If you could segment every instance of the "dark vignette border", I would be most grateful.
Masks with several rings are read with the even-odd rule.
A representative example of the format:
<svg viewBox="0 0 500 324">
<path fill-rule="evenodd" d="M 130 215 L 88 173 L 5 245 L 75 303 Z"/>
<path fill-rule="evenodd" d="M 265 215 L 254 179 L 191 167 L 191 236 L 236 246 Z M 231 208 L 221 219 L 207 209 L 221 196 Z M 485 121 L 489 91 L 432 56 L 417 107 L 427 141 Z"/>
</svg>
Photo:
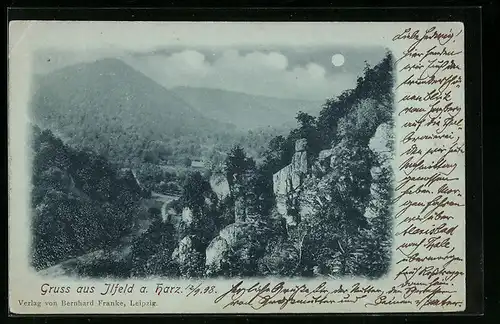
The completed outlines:
<svg viewBox="0 0 500 324">
<path fill-rule="evenodd" d="M 466 261 L 466 282 L 467 295 L 465 312 L 446 314 L 453 315 L 481 315 L 484 309 L 484 292 L 483 275 L 484 271 L 483 252 L 483 226 L 482 157 L 482 32 L 481 28 L 482 12 L 480 7 L 401 8 L 358 8 L 354 9 L 340 8 L 251 8 L 199 8 L 188 8 L 154 9 L 112 8 L 102 9 L 78 8 L 10 8 L 7 12 L 7 20 L 60 20 L 141 21 L 462 21 L 465 26 L 465 74 L 466 108 L 465 113 L 466 129 L 466 240 L 467 244 Z M 250 316 L 254 320 L 272 317 L 277 320 L 284 315 L 291 315 L 286 313 L 265 316 L 249 314 L 241 314 L 248 317 L 237 316 L 248 321 Z M 198 314 L 193 316 L 206 321 L 224 317 L 226 320 L 233 315 L 224 315 Z M 330 314 L 299 315 L 308 320 L 328 320 L 325 316 Z M 432 315 L 428 313 L 414 314 L 384 314 L 396 318 L 406 315 L 412 318 Z M 122 316 L 110 315 L 100 316 L 107 320 L 115 318 L 119 320 L 134 316 L 132 313 Z M 73 320 L 98 317 L 98 315 L 72 315 Z M 151 317 L 160 316 L 181 320 L 180 315 L 158 314 Z M 371 314 L 335 314 L 343 317 L 364 316 Z M 27 317 L 11 313 L 10 316 Z M 69 316 L 52 316 L 61 319 Z M 43 316 L 45 321 L 50 316 Z M 5 303 L 6 314 L 8 307 Z M 426 322 L 432 318 L 427 318 Z"/>
</svg>

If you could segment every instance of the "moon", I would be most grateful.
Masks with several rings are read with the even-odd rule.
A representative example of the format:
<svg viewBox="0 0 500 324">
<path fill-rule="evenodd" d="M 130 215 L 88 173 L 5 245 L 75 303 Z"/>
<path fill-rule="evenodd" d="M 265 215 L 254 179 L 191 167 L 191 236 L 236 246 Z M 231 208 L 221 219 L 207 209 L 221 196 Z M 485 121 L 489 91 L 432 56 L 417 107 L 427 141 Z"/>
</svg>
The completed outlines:
<svg viewBox="0 0 500 324">
<path fill-rule="evenodd" d="M 343 55 L 341 54 L 334 54 L 332 57 L 332 64 L 337 67 L 339 67 L 343 65 L 345 61 L 345 59 Z"/>
</svg>

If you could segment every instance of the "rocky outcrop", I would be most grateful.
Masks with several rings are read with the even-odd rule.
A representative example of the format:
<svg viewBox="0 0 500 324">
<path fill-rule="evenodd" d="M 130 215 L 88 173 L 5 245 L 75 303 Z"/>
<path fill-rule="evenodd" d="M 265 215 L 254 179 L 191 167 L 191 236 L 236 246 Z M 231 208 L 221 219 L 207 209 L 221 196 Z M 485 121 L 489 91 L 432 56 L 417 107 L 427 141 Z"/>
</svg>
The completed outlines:
<svg viewBox="0 0 500 324">
<path fill-rule="evenodd" d="M 171 222 L 173 218 L 178 214 L 172 206 L 172 202 L 170 201 L 168 201 L 163 203 L 161 209 L 161 213 L 162 221 L 165 222 Z"/>
<path fill-rule="evenodd" d="M 226 177 L 222 175 L 212 175 L 210 178 L 210 186 L 217 196 L 219 200 L 223 200 L 225 198 L 230 194 L 230 187 Z"/>
<path fill-rule="evenodd" d="M 388 200 L 387 184 L 392 173 L 391 165 L 393 158 L 393 130 L 390 124 L 385 123 L 379 125 L 374 135 L 369 142 L 368 147 L 360 148 L 355 148 L 351 151 L 348 143 L 342 142 L 331 148 L 320 151 L 314 163 L 309 168 L 307 155 L 305 151 L 305 140 L 298 140 L 295 146 L 296 150 L 291 163 L 273 175 L 273 187 L 276 200 L 277 212 L 286 219 L 288 225 L 295 225 L 299 221 L 315 214 L 327 203 L 332 201 L 329 188 L 333 185 L 339 187 L 340 192 L 348 192 L 349 188 L 343 188 L 355 181 L 365 180 L 369 182 L 371 196 L 364 201 L 359 201 L 359 211 L 368 218 L 373 217 L 387 209 Z M 366 179 L 352 179 L 352 175 L 345 174 L 345 168 L 352 169 L 364 167 L 362 161 L 350 160 L 350 156 L 364 156 L 364 151 L 371 151 L 375 157 L 375 162 L 370 170 L 371 176 Z M 346 162 L 355 164 L 346 166 Z"/>
<path fill-rule="evenodd" d="M 294 199 L 294 196 L 304 180 L 308 171 L 308 166 L 306 148 L 306 139 L 301 139 L 296 141 L 295 146 L 295 151 L 291 163 L 273 175 L 273 188 L 276 199 L 276 202 L 278 213 L 285 217 L 290 224 L 294 224 L 294 217 L 289 212 L 293 205 L 290 201 Z"/>
<path fill-rule="evenodd" d="M 237 223 L 244 222 L 246 219 L 246 206 L 244 197 L 240 197 L 237 197 L 234 203 L 235 221 Z"/>
<path fill-rule="evenodd" d="M 250 221 L 230 224 L 222 229 L 217 237 L 212 240 L 205 252 L 205 264 L 206 274 L 211 275 L 223 275 L 227 274 L 228 268 L 236 269 L 257 261 L 259 251 L 263 251 L 269 238 L 280 233 L 285 229 L 281 229 L 278 222 L 276 228 L 280 228 L 279 232 L 275 232 L 270 228 L 268 223 Z"/>
<path fill-rule="evenodd" d="M 380 162 L 385 163 L 391 159 L 392 159 L 394 150 L 393 151 L 394 139 L 394 131 L 388 123 L 384 123 L 379 126 L 376 131 L 374 135 L 371 139 L 369 143 L 369 147 L 376 155 Z"/>
<path fill-rule="evenodd" d="M 327 149 L 319 152 L 318 160 L 321 161 L 323 161 L 331 157 L 334 152 L 334 150 L 332 149 Z"/>
<path fill-rule="evenodd" d="M 370 171 L 372 178 L 372 182 L 370 188 L 370 192 L 371 200 L 369 206 L 365 211 L 365 217 L 369 219 L 377 216 L 386 207 L 387 201 L 383 196 L 388 194 L 387 190 L 384 185 L 392 176 L 392 168 L 391 164 L 393 159 L 394 150 L 393 149 L 393 141 L 394 133 L 390 125 L 386 123 L 379 126 L 369 143 L 369 147 L 375 155 L 376 159 L 376 164 Z"/>
<path fill-rule="evenodd" d="M 306 219 L 314 215 L 327 203 L 332 201 L 332 197 L 330 196 L 328 188 L 332 182 L 333 174 L 331 173 L 327 173 L 320 177 L 311 177 L 307 178 L 301 188 L 300 194 L 298 197 L 299 214 L 301 219 Z"/>
<path fill-rule="evenodd" d="M 218 236 L 213 239 L 206 250 L 206 260 L 205 264 L 207 275 L 218 275 L 222 273 L 224 265 L 228 263 L 228 257 L 234 253 L 234 250 L 239 243 L 245 242 L 245 238 L 248 231 L 246 230 L 247 224 L 242 222 L 240 223 L 234 223 L 227 226 L 220 231 Z"/>
<path fill-rule="evenodd" d="M 193 215 L 192 211 L 189 207 L 185 207 L 182 211 L 181 217 L 182 223 L 183 221 L 186 225 L 190 225 L 191 224 L 193 219 Z"/>
<path fill-rule="evenodd" d="M 186 262 L 188 258 L 189 254 L 195 251 L 193 241 L 191 237 L 189 236 L 185 236 L 179 243 L 178 247 L 173 251 L 172 255 L 172 259 L 181 264 L 186 263 Z"/>
<path fill-rule="evenodd" d="M 229 263 L 228 256 L 231 251 L 230 246 L 224 238 L 218 236 L 213 239 L 209 245 L 206 250 L 206 258 L 205 264 L 206 270 L 206 274 L 210 276 L 216 274 L 218 274 L 222 272 L 225 265 Z"/>
<path fill-rule="evenodd" d="M 183 238 L 179 243 L 178 247 L 173 251 L 171 259 L 178 264 L 181 275 L 188 278 L 200 276 L 203 272 L 203 261 L 204 257 L 201 253 L 197 251 L 196 246 L 196 238 L 192 235 Z"/>
</svg>

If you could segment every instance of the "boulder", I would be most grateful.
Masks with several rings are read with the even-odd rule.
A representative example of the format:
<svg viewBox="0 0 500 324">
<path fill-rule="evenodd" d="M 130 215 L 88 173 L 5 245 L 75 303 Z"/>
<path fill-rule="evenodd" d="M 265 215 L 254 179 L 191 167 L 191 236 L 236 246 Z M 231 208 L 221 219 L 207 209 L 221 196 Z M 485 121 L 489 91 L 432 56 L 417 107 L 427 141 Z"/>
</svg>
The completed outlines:
<svg viewBox="0 0 500 324">
<path fill-rule="evenodd" d="M 301 149 L 303 145 L 298 143 L 303 140 L 298 140 L 296 143 L 296 150 L 295 154 L 293 155 L 291 163 L 283 168 L 279 171 L 273 175 L 273 187 L 275 194 L 286 194 L 292 191 L 297 189 L 301 184 L 303 178 L 308 170 L 307 157 L 307 153 L 303 150 L 297 150 L 297 149 Z"/>
<path fill-rule="evenodd" d="M 209 197 L 205 197 L 204 202 L 206 206 L 211 207 L 216 203 L 211 199 Z"/>
</svg>

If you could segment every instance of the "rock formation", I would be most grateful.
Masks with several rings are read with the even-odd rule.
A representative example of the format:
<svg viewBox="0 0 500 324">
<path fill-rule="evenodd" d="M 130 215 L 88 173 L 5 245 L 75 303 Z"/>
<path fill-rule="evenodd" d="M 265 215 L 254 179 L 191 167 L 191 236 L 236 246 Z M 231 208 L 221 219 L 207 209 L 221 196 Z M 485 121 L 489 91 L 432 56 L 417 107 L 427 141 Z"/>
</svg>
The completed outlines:
<svg viewBox="0 0 500 324">
<path fill-rule="evenodd" d="M 230 189 L 229 184 L 226 177 L 222 175 L 212 175 L 210 178 L 210 186 L 217 196 L 219 200 L 222 200 L 227 197 L 230 193 Z"/>
<path fill-rule="evenodd" d="M 331 198 L 328 188 L 334 183 L 339 186 L 344 185 L 343 181 L 337 181 L 344 177 L 339 168 L 345 161 L 345 143 L 319 152 L 317 160 L 309 167 L 304 140 L 297 140 L 294 153 L 291 163 L 273 175 L 273 188 L 276 198 L 277 210 L 286 220 L 288 225 L 294 225 L 299 221 L 313 215 L 327 202 L 331 202 Z M 369 143 L 369 148 L 374 154 L 376 158 L 375 165 L 371 168 L 370 203 L 371 208 L 367 208 L 365 203 L 360 208 L 367 218 L 373 217 L 381 212 L 382 204 L 387 203 L 387 198 L 381 197 L 388 194 L 380 185 L 389 181 L 383 177 L 391 176 L 391 164 L 393 151 L 392 146 L 393 131 L 390 125 L 386 123 L 379 126 Z"/>
<path fill-rule="evenodd" d="M 392 177 L 392 168 L 391 163 L 393 159 L 393 131 L 389 124 L 385 123 L 379 126 L 369 143 L 369 147 L 376 156 L 376 165 L 371 168 L 372 182 L 370 189 L 371 202 L 365 212 L 365 216 L 369 219 L 375 217 L 384 206 L 381 205 L 388 202 L 387 200 L 380 196 L 387 194 L 380 185 L 380 183 L 385 181 L 384 177 Z"/>
<path fill-rule="evenodd" d="M 230 253 L 231 249 L 226 240 L 219 236 L 215 237 L 209 245 L 206 250 L 206 261 L 205 263 L 207 275 L 219 274 L 223 269 L 224 265 L 228 263 L 228 254 Z"/>
<path fill-rule="evenodd" d="M 240 196 L 241 197 L 237 197 L 234 203 L 235 218 L 235 222 L 237 223 L 244 222 L 246 219 L 246 205 L 244 197 Z"/>
<path fill-rule="evenodd" d="M 175 210 L 172 206 L 172 201 L 167 201 L 163 203 L 161 207 L 161 213 L 162 221 L 165 222 L 172 222 L 172 218 L 176 216 L 177 214 Z"/>
<path fill-rule="evenodd" d="M 228 258 L 234 251 L 235 246 L 241 241 L 245 234 L 246 223 L 240 222 L 231 224 L 222 229 L 217 237 L 214 238 L 206 249 L 206 271 L 208 275 L 220 274 L 223 269 L 224 264 L 228 263 Z"/>
<path fill-rule="evenodd" d="M 203 261 L 204 257 L 201 253 L 197 251 L 196 246 L 198 242 L 194 235 L 190 235 L 183 238 L 179 243 L 178 247 L 174 250 L 172 254 L 171 259 L 179 265 L 179 269 L 182 276 L 187 277 L 195 277 L 201 275 L 203 271 Z"/>
<path fill-rule="evenodd" d="M 193 215 L 192 210 L 188 207 L 184 207 L 184 208 L 182 211 L 181 219 L 186 225 L 190 225 L 191 224 L 193 219 Z"/>
<path fill-rule="evenodd" d="M 267 243 L 267 239 L 271 236 L 270 229 L 265 223 L 257 222 L 241 222 L 228 225 L 220 231 L 218 236 L 213 239 L 208 246 L 205 252 L 205 267 L 207 275 L 223 275 L 228 267 L 237 268 L 246 263 L 251 263 L 256 261 L 256 251 L 264 249 Z"/>
<path fill-rule="evenodd" d="M 273 188 L 276 199 L 277 210 L 279 214 L 286 218 L 289 224 L 295 224 L 296 222 L 294 215 L 291 215 L 290 210 L 294 205 L 295 195 L 305 178 L 308 170 L 308 166 L 306 148 L 306 139 L 298 139 L 295 144 L 295 151 L 291 163 L 273 175 Z"/>
</svg>

